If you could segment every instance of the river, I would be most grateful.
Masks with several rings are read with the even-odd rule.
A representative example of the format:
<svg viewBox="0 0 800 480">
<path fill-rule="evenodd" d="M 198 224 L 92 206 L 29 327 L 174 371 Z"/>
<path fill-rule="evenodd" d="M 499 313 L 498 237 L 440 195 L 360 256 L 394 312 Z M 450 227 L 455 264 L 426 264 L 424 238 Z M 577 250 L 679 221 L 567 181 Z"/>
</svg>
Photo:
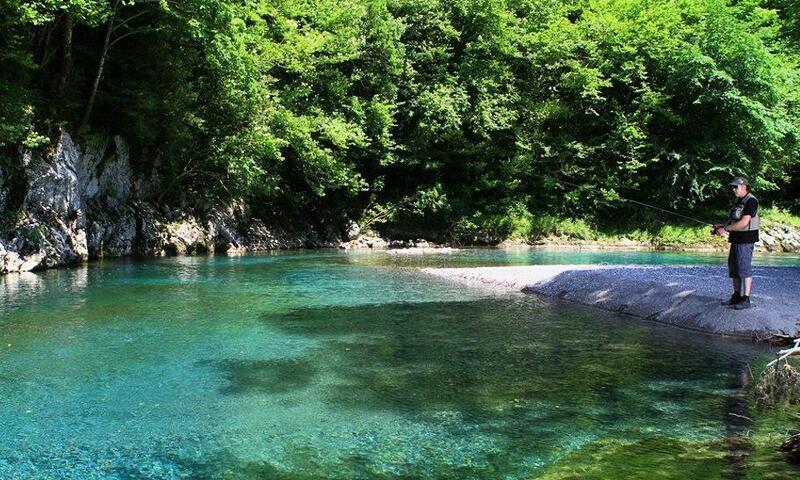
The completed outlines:
<svg viewBox="0 0 800 480">
<path fill-rule="evenodd" d="M 424 275 L 412 267 L 555 263 L 725 263 L 720 255 L 637 252 L 500 251 L 475 249 L 449 254 L 416 256 L 381 253 L 308 251 L 234 257 L 217 256 L 105 261 L 82 267 L 0 277 L 0 478 L 143 479 L 402 479 L 729 478 L 730 462 L 725 440 L 731 433 L 730 405 L 735 404 L 747 365 L 762 363 L 774 349 L 746 341 L 711 337 L 559 301 L 471 288 Z M 798 257 L 760 257 L 757 264 L 800 264 Z"/>
</svg>

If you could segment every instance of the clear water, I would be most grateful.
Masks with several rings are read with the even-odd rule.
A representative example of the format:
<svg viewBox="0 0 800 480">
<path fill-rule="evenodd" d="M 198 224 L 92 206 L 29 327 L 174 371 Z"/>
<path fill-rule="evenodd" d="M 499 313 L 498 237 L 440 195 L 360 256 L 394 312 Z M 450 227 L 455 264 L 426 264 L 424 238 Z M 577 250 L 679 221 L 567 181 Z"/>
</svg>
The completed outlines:
<svg viewBox="0 0 800 480">
<path fill-rule="evenodd" d="M 356 261 L 367 263 L 414 267 L 425 266 L 458 267 L 551 264 L 658 264 L 681 265 L 726 265 L 727 252 L 680 252 L 611 250 L 607 251 L 587 250 L 506 249 L 483 248 L 455 249 L 449 253 L 419 254 L 415 255 L 405 254 L 388 255 L 382 251 L 356 250 L 348 255 Z M 793 254 L 769 254 L 757 252 L 753 259 L 753 264 L 757 266 L 800 266 L 800 256 Z"/>
<path fill-rule="evenodd" d="M 372 253 L 311 252 L 239 257 L 207 257 L 108 262 L 87 267 L 0 278 L 0 478 L 143 479 L 312 479 L 735 478 L 724 440 L 732 430 L 730 412 L 747 363 L 761 360 L 772 351 L 752 344 L 704 336 L 581 307 L 519 295 L 501 295 L 428 277 L 404 266 L 591 262 L 690 263 L 719 261 L 719 257 L 656 254 L 508 252 L 478 250 L 414 258 Z"/>
</svg>

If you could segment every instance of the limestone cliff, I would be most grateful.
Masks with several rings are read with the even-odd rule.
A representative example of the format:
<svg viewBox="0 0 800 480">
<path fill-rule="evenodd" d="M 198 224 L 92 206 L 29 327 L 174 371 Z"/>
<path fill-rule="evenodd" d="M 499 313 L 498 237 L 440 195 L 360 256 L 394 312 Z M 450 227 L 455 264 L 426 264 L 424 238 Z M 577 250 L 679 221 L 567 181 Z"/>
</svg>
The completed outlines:
<svg viewBox="0 0 800 480">
<path fill-rule="evenodd" d="M 157 174 L 136 177 L 131 169 L 129 147 L 121 137 L 95 137 L 79 144 L 66 132 L 62 132 L 57 143 L 50 153 L 26 151 L 22 153 L 27 189 L 19 216 L 5 232 L 0 233 L 0 273 L 17 272 L 75 264 L 97 257 L 134 255 L 153 256 L 306 247 L 335 247 L 339 245 L 338 238 L 322 238 L 309 228 L 299 233 L 291 233 L 270 228 L 262 221 L 251 216 L 248 207 L 239 201 L 213 207 L 199 218 L 189 213 L 154 204 L 152 193 L 161 187 Z M 0 210 L 5 216 L 7 189 L 0 170 Z"/>
</svg>

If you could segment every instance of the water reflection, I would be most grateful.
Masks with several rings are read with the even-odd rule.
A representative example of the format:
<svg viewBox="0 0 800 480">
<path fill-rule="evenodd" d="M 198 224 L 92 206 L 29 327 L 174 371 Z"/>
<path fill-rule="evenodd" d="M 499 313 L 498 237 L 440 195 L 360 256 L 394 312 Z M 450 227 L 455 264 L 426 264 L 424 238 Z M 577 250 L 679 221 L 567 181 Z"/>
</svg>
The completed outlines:
<svg viewBox="0 0 800 480">
<path fill-rule="evenodd" d="M 18 306 L 20 300 L 28 299 L 36 296 L 44 287 L 44 283 L 38 274 L 27 272 L 16 273 L 0 276 L 0 314 L 10 314 L 12 309 Z"/>
</svg>

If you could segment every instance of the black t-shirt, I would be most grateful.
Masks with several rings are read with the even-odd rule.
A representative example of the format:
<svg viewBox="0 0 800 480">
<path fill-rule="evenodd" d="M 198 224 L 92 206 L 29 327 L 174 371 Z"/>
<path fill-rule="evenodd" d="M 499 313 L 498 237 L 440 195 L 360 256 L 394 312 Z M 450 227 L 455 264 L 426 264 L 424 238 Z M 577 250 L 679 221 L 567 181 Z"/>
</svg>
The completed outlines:
<svg viewBox="0 0 800 480">
<path fill-rule="evenodd" d="M 738 201 L 732 208 L 730 214 L 730 224 L 734 223 L 743 216 L 746 215 L 754 216 L 756 214 L 758 207 L 758 202 L 756 198 L 751 197 L 746 202 Z M 754 230 L 750 231 L 729 231 L 729 243 L 756 243 L 759 239 L 758 230 Z M 741 209 L 741 214 L 737 214 L 739 209 Z"/>
</svg>

